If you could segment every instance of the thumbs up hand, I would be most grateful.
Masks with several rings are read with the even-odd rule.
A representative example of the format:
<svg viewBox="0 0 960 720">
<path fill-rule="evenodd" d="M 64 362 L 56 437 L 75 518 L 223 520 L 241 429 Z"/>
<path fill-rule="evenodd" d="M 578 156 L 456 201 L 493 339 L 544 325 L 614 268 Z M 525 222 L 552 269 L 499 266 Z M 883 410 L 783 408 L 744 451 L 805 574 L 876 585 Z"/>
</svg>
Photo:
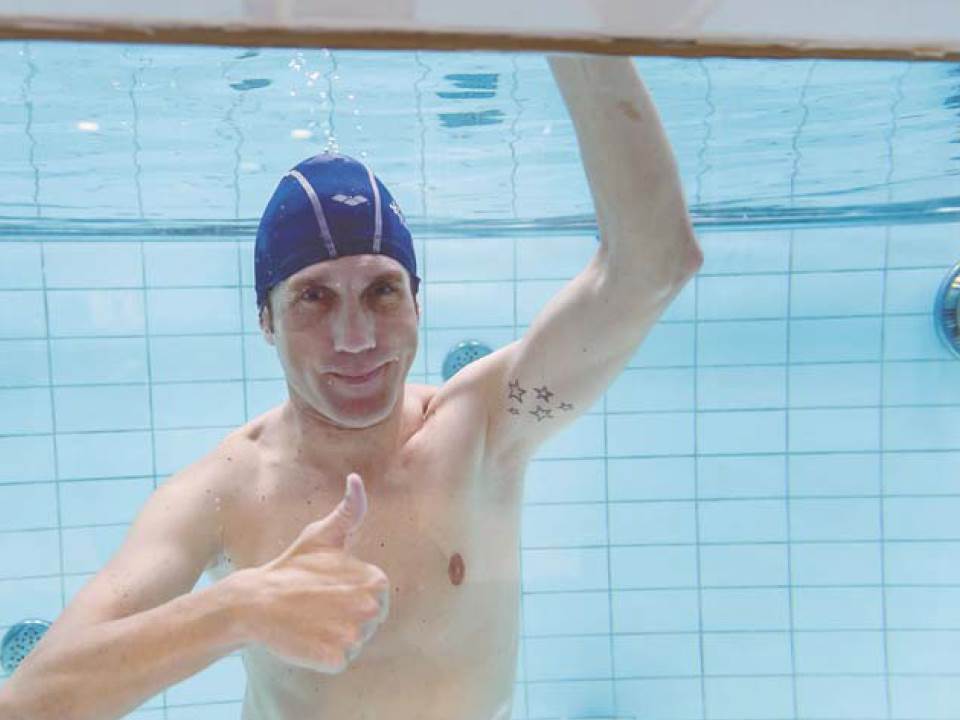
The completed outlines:
<svg viewBox="0 0 960 720">
<path fill-rule="evenodd" d="M 261 566 L 239 571 L 233 575 L 242 575 L 243 592 L 249 594 L 245 621 L 249 637 L 286 662 L 321 672 L 339 673 L 357 656 L 387 615 L 389 602 L 389 580 L 380 568 L 357 559 L 348 553 L 354 534 L 361 528 L 367 509 L 367 500 L 362 480 L 357 473 L 347 475 L 344 498 L 327 516 L 304 527 L 297 539 L 278 557 Z"/>
</svg>

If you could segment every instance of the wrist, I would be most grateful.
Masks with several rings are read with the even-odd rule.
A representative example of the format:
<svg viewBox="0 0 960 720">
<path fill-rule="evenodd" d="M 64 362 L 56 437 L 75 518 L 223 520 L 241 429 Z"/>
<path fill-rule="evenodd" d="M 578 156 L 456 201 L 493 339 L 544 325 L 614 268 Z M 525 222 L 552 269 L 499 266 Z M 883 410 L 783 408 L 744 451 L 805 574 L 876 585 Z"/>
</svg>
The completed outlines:
<svg viewBox="0 0 960 720">
<path fill-rule="evenodd" d="M 255 621 L 257 616 L 255 598 L 258 594 L 254 567 L 235 571 L 216 583 L 222 595 L 222 603 L 227 619 L 227 631 L 231 646 L 241 647 L 258 641 Z"/>
</svg>

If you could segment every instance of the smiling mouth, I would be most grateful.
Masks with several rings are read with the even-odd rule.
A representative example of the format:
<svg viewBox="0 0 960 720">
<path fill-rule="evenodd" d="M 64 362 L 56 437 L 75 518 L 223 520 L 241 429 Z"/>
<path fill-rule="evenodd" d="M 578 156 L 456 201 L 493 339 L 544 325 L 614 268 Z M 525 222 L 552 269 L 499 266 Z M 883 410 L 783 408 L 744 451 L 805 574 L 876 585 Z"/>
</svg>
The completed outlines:
<svg viewBox="0 0 960 720">
<path fill-rule="evenodd" d="M 348 385 L 362 385 L 375 380 L 381 376 L 387 367 L 387 362 L 365 375 L 354 376 L 356 375 L 347 375 L 336 373 L 329 373 L 334 377 L 340 381 Z"/>
</svg>

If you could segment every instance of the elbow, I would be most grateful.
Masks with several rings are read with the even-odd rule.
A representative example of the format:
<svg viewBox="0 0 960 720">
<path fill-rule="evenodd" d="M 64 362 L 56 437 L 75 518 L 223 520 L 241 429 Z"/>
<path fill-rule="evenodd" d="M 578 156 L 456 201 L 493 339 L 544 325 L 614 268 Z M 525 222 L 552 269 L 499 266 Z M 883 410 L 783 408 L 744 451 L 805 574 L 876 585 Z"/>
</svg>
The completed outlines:
<svg viewBox="0 0 960 720">
<path fill-rule="evenodd" d="M 681 242 L 676 245 L 678 251 L 673 265 L 674 271 L 674 283 L 681 287 L 691 280 L 702 267 L 704 260 L 703 252 L 692 232 Z"/>
<path fill-rule="evenodd" d="M 683 263 L 683 267 L 688 279 L 696 274 L 702 267 L 704 260 L 704 256 L 702 250 L 695 238 L 692 235 L 687 247 Z"/>
</svg>

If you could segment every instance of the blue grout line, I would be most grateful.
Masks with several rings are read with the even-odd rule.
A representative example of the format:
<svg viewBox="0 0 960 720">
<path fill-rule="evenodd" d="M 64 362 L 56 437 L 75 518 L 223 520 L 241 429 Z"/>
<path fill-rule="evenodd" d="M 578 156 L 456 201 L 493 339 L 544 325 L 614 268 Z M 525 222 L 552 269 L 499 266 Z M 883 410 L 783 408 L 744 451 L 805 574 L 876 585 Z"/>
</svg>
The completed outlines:
<svg viewBox="0 0 960 720">
<path fill-rule="evenodd" d="M 700 494 L 700 464 L 702 456 L 699 439 L 699 417 L 702 412 L 699 408 L 700 389 L 699 376 L 699 347 L 701 322 L 700 311 L 701 296 L 700 292 L 701 274 L 697 273 L 693 280 L 694 287 L 693 310 L 693 345 L 692 349 L 693 373 L 693 399 L 694 407 L 691 417 L 693 424 L 693 468 L 696 557 L 697 612 L 700 708 L 701 718 L 709 718 L 704 639 L 703 597 L 701 541 Z M 712 86 L 710 76 L 701 59 L 698 66 L 707 83 L 704 100 L 710 111 L 704 114 L 703 122 L 705 129 L 703 140 L 698 152 L 698 172 L 696 178 L 696 196 L 698 206 L 703 193 L 703 179 L 706 173 L 706 169 L 703 164 L 708 148 L 712 130 L 710 121 L 715 111 L 711 100 Z"/>
<path fill-rule="evenodd" d="M 886 563 L 886 547 L 887 543 L 885 518 L 886 510 L 885 455 L 881 455 L 878 471 L 879 521 L 880 579 L 881 614 L 883 630 L 883 642 L 882 646 L 886 719 L 893 720 L 893 703 L 890 679 L 890 654 L 889 641 Z M 890 131 L 887 137 L 888 169 L 886 180 L 888 204 L 892 201 L 891 183 L 895 172 L 893 146 L 898 127 L 897 112 L 899 105 L 903 98 L 903 82 L 912 66 L 908 64 L 898 78 L 896 86 L 896 99 L 891 106 L 891 122 Z M 888 309 L 888 290 L 889 276 L 888 272 L 891 241 L 891 231 L 889 227 L 884 227 L 884 264 L 881 303 L 881 311 L 886 313 Z M 883 408 L 886 398 L 886 371 L 881 371 L 880 376 L 878 404 Z M 878 412 L 878 436 L 883 447 L 885 441 L 885 413 Z M 880 341 L 881 357 L 885 357 L 887 340 L 884 322 L 880 330 Z"/>
<path fill-rule="evenodd" d="M 523 715 L 528 718 L 530 713 L 528 684 L 529 670 L 527 647 L 525 640 L 526 614 L 526 594 L 523 581 L 524 571 L 522 544 L 522 526 L 521 529 L 521 547 L 517 547 L 520 592 L 519 603 L 521 636 L 520 641 L 520 664 L 523 671 Z M 515 236 L 511 238 L 511 269 L 513 278 L 511 291 L 512 315 L 512 340 L 516 341 L 519 337 L 518 322 L 518 242 Z M 517 195 L 516 182 L 517 161 L 514 139 L 512 137 L 510 146 L 513 165 L 511 176 L 511 192 L 513 217 L 517 216 L 516 199 Z M 523 109 L 516 95 L 517 86 L 516 57 L 512 56 L 513 72 L 511 96 L 516 108 L 517 121 Z M 526 472 L 519 480 L 521 484 L 521 503 L 523 490 L 526 485 Z M 511 127 L 512 133 L 516 127 Z"/>
</svg>

